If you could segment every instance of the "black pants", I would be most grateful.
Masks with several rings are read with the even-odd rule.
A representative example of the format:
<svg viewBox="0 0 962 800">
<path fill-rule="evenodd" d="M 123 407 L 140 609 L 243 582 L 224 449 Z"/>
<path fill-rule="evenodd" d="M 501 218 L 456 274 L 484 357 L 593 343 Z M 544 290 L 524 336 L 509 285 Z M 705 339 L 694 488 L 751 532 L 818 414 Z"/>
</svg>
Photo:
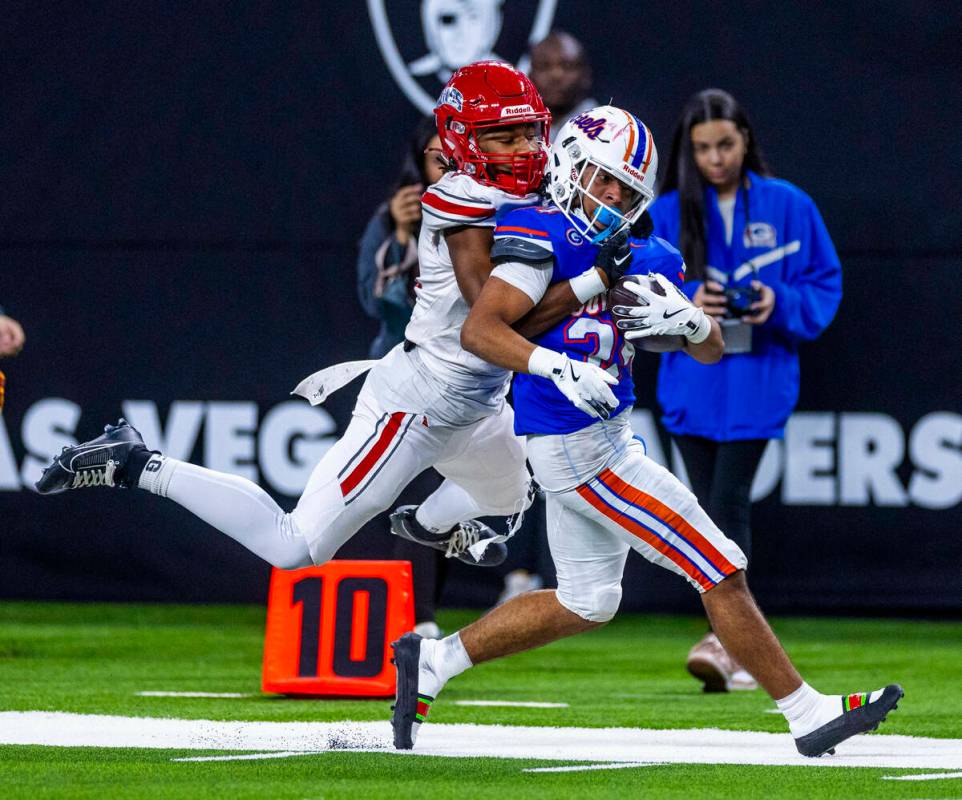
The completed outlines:
<svg viewBox="0 0 962 800">
<path fill-rule="evenodd" d="M 751 558 L 750 489 L 754 476 L 768 440 L 761 439 L 720 442 L 693 436 L 673 436 L 683 457 L 693 491 L 700 504 L 720 529 L 742 549 L 747 558 Z"/>
</svg>

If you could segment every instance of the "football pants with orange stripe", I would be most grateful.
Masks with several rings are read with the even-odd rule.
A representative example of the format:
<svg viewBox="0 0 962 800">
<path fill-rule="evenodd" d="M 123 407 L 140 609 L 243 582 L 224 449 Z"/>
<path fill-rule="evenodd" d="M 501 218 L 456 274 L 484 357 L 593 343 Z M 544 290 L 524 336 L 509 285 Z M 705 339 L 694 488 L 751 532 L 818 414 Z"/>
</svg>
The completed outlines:
<svg viewBox="0 0 962 800">
<path fill-rule="evenodd" d="M 634 549 L 649 561 L 679 574 L 702 593 L 748 564 L 741 550 L 716 527 L 691 494 L 672 474 L 644 456 L 640 442 L 633 441 L 613 463 L 593 478 L 572 490 L 547 494 L 548 538 L 558 577 L 558 602 L 589 621 L 606 621 L 614 615 L 621 597 L 621 581 L 628 550 Z M 539 463 L 532 461 L 537 479 Z"/>
<path fill-rule="evenodd" d="M 745 566 L 748 562 L 739 547 L 716 527 L 690 491 L 673 475 L 646 456 L 643 443 L 634 437 L 626 413 L 568 434 L 529 437 L 527 452 L 537 482 L 546 490 L 549 544 L 558 575 L 558 599 L 565 607 L 587 620 L 605 622 L 613 617 L 620 603 L 623 571 L 628 552 L 633 548 L 651 562 L 680 574 L 702 593 Z"/>
</svg>

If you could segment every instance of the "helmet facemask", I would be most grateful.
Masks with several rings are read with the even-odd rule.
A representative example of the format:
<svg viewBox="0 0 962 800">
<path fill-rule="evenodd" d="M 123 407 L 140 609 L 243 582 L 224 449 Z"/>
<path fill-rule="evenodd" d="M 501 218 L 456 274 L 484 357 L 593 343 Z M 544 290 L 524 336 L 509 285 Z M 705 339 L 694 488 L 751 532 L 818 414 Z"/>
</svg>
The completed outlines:
<svg viewBox="0 0 962 800">
<path fill-rule="evenodd" d="M 581 232 L 592 244 L 598 244 L 634 224 L 654 198 L 647 188 L 637 183 L 631 184 L 623 180 L 602 165 L 589 157 L 575 164 L 572 170 L 569 195 L 559 206 L 567 218 L 577 227 L 582 228 Z M 627 195 L 627 202 L 623 203 L 625 211 L 603 201 L 593 189 L 602 173 L 621 184 L 622 196 Z M 584 200 L 587 196 L 597 206 L 589 216 L 584 209 Z"/>
<path fill-rule="evenodd" d="M 548 158 L 548 151 L 546 143 L 547 120 L 532 119 L 515 122 L 500 121 L 488 124 L 467 124 L 459 120 L 450 120 L 449 129 L 462 143 L 458 160 L 460 168 L 480 183 L 498 188 L 515 195 L 524 195 L 538 189 L 543 178 Z M 523 153 L 494 153 L 483 150 L 479 142 L 479 134 L 486 130 L 513 126 L 519 124 L 530 124 L 534 126 L 537 145 L 535 150 Z"/>
</svg>

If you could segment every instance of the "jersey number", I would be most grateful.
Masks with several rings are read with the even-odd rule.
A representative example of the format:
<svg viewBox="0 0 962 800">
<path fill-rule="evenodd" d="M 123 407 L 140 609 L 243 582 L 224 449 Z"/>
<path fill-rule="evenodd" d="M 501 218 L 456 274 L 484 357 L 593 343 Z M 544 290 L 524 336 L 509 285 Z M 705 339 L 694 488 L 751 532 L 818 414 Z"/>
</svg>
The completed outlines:
<svg viewBox="0 0 962 800">
<path fill-rule="evenodd" d="M 601 367 L 615 377 L 619 376 L 620 365 L 624 365 L 630 374 L 634 350 L 633 346 L 627 340 L 621 339 L 620 358 L 615 361 L 615 350 L 618 337 L 614 322 L 610 320 L 602 320 L 589 316 L 579 316 L 568 323 L 563 330 L 564 342 L 572 344 L 587 344 L 592 346 L 592 352 L 582 359 Z"/>
</svg>

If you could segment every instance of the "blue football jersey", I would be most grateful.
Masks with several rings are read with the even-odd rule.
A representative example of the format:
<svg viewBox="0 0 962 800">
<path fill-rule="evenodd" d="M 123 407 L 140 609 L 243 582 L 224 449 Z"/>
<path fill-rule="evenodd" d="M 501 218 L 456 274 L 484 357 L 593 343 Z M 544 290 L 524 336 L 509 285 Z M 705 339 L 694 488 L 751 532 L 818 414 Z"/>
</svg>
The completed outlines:
<svg viewBox="0 0 962 800">
<path fill-rule="evenodd" d="M 535 344 L 566 354 L 572 359 L 594 363 L 619 379 L 611 389 L 620 403 L 614 415 L 633 405 L 635 397 L 631 369 L 635 348 L 620 335 L 607 308 L 605 295 L 600 295 L 534 339 Z M 584 238 L 556 207 L 550 205 L 512 210 L 500 219 L 494 233 L 495 241 L 511 236 L 538 246 L 553 258 L 552 284 L 570 279 L 586 271 L 593 263 L 599 248 Z M 516 434 L 560 434 L 574 432 L 594 423 L 595 419 L 576 408 L 549 379 L 526 374 L 516 374 L 513 385 Z M 679 287 L 684 282 L 684 262 L 678 250 L 662 239 L 654 236 L 646 239 L 630 239 L 632 259 L 626 274 L 662 273 Z"/>
</svg>

